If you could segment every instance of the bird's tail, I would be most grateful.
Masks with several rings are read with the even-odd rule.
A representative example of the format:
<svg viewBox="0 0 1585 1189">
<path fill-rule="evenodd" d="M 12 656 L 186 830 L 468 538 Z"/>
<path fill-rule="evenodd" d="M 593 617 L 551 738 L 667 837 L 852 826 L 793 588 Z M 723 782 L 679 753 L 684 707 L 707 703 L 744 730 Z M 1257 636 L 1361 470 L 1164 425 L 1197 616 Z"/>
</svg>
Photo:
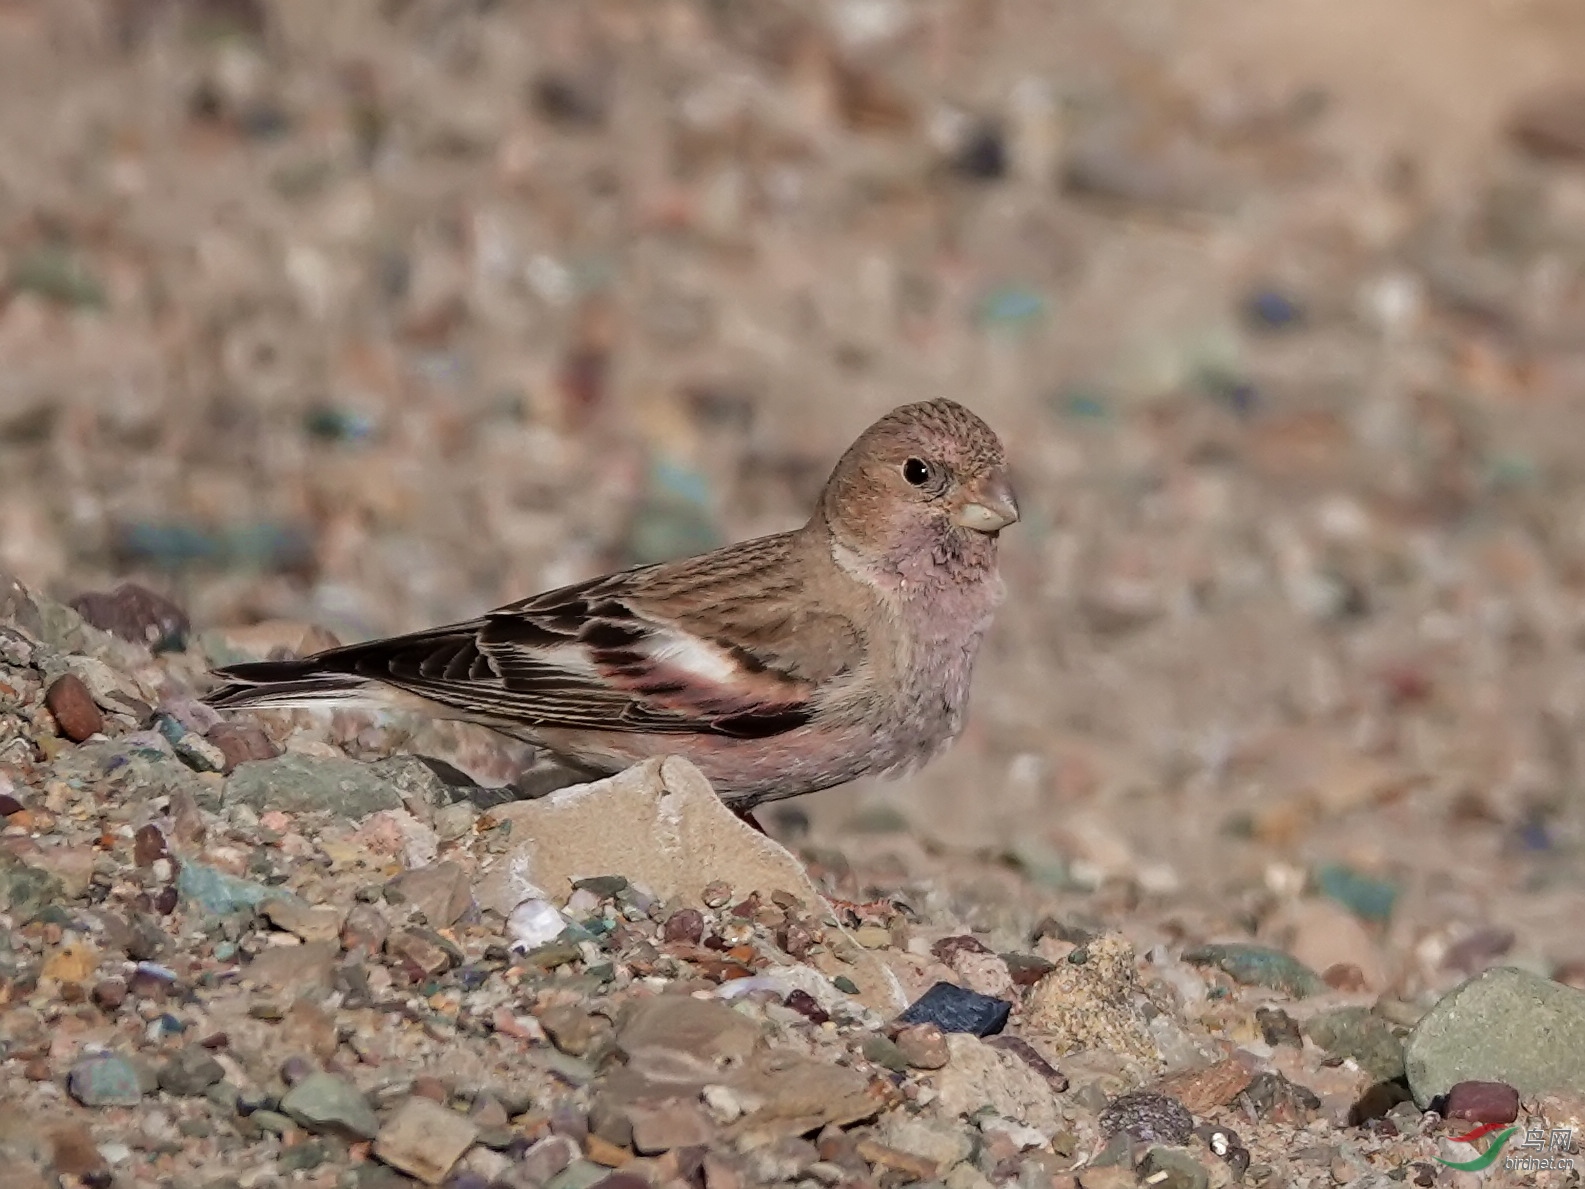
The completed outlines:
<svg viewBox="0 0 1585 1189">
<path fill-rule="evenodd" d="M 204 702 L 219 709 L 264 708 L 327 708 L 337 705 L 352 705 L 368 700 L 371 684 L 359 676 L 328 671 L 318 666 L 313 659 L 240 663 L 215 670 L 216 675 L 227 681 L 204 697 Z"/>
</svg>

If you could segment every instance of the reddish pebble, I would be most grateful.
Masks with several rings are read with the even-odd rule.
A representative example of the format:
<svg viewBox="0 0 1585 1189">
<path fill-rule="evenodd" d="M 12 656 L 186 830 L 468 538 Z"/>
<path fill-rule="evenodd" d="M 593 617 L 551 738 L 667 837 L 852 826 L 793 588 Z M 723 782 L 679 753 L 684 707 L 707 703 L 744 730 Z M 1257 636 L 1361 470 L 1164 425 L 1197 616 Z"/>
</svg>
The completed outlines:
<svg viewBox="0 0 1585 1189">
<path fill-rule="evenodd" d="M 224 757 L 224 772 L 228 774 L 239 764 L 252 761 L 273 759 L 282 754 L 261 728 L 252 723 L 228 722 L 215 725 L 205 735 L 205 739 L 219 749 Z"/>
<path fill-rule="evenodd" d="M 74 742 L 82 742 L 103 729 L 104 723 L 103 715 L 83 682 L 73 674 L 65 674 L 55 680 L 46 692 L 45 702 L 62 735 Z"/>
<path fill-rule="evenodd" d="M 133 853 L 135 866 L 145 869 L 150 868 L 158 859 L 170 857 L 165 836 L 157 825 L 150 823 L 139 828 L 134 835 L 134 846 Z"/>
<path fill-rule="evenodd" d="M 1471 1080 L 1455 1084 L 1447 1093 L 1444 1118 L 1503 1125 L 1516 1121 L 1519 1111 L 1520 1097 L 1516 1088 L 1500 1082 Z"/>
<path fill-rule="evenodd" d="M 951 966 L 956 956 L 963 952 L 979 954 L 988 954 L 992 952 L 989 948 L 973 936 L 965 934 L 943 938 L 935 942 L 931 947 L 931 953 L 944 964 Z"/>
<path fill-rule="evenodd" d="M 703 916 L 699 910 L 691 908 L 682 908 L 673 913 L 666 921 L 663 928 L 663 937 L 666 942 L 698 944 L 703 936 L 705 924 Z"/>
<path fill-rule="evenodd" d="M 794 989 L 786 995 L 785 1005 L 816 1024 L 826 1023 L 830 1018 L 829 1014 L 823 1010 L 812 996 L 800 989 Z"/>
<path fill-rule="evenodd" d="M 21 802 L 11 795 L 4 793 L 0 793 L 0 816 L 8 817 L 23 810 Z"/>
<path fill-rule="evenodd" d="M 709 883 L 702 889 L 701 897 L 706 906 L 713 908 L 720 908 L 726 905 L 731 897 L 732 891 L 731 886 L 724 881 L 716 880 Z"/>
<path fill-rule="evenodd" d="M 923 1023 L 902 1028 L 896 1034 L 894 1042 L 910 1066 L 917 1069 L 933 1070 L 943 1068 L 949 1061 L 950 1053 L 944 1034 L 935 1023 Z"/>
<path fill-rule="evenodd" d="M 117 977 L 103 979 L 94 986 L 91 997 L 100 1007 L 108 1011 L 113 1011 L 119 1008 L 128 995 L 128 986 L 124 979 Z"/>
<path fill-rule="evenodd" d="M 70 604 L 90 625 L 128 641 L 148 647 L 153 651 L 179 651 L 185 647 L 190 628 L 188 617 L 182 609 L 165 597 L 130 581 L 109 592 L 86 592 Z"/>
</svg>

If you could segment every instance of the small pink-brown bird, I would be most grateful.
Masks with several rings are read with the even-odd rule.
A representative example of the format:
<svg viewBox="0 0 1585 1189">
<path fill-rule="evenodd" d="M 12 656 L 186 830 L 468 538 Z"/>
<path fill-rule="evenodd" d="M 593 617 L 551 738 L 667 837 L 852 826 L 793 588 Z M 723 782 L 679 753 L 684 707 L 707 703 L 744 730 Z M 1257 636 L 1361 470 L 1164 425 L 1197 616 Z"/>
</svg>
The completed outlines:
<svg viewBox="0 0 1585 1189">
<path fill-rule="evenodd" d="M 727 804 L 739 811 L 869 776 L 900 775 L 934 758 L 962 731 L 973 663 L 1004 590 L 997 568 L 998 534 L 1020 516 L 1000 440 L 978 416 L 956 402 L 940 399 L 897 407 L 868 428 L 840 459 L 805 526 L 676 561 L 635 568 L 543 593 L 456 625 L 331 649 L 297 660 L 240 664 L 216 671 L 229 682 L 207 698 L 216 708 L 288 707 L 391 703 L 479 723 L 542 747 L 585 775 L 611 774 L 655 755 L 680 754 L 698 766 Z"/>
</svg>

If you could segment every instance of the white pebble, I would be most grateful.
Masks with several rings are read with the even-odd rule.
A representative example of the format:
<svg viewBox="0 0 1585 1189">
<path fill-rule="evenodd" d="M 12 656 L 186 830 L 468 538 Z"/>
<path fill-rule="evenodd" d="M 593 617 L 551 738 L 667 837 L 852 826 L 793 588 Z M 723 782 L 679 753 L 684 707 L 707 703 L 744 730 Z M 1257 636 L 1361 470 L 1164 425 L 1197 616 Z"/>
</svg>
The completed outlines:
<svg viewBox="0 0 1585 1189">
<path fill-rule="evenodd" d="M 522 902 L 515 907 L 507 921 L 507 932 L 514 945 L 527 949 L 533 949 L 551 942 L 567 929 L 568 923 L 553 905 L 544 900 L 530 899 Z"/>
</svg>

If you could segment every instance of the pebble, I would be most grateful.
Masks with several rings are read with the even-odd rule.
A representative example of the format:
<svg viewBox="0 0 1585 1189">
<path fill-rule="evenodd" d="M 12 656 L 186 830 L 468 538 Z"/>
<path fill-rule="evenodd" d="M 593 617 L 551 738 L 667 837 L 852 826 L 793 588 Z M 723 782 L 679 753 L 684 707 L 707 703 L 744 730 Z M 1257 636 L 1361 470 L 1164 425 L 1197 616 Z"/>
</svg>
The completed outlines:
<svg viewBox="0 0 1585 1189">
<path fill-rule="evenodd" d="M 82 680 L 75 675 L 68 673 L 56 678 L 45 693 L 45 703 L 63 736 L 74 742 L 82 742 L 104 730 L 104 717 Z"/>
<path fill-rule="evenodd" d="M 194 1045 L 183 1049 L 173 1057 L 160 1069 L 158 1077 L 160 1089 L 179 1096 L 194 1097 L 202 1094 L 211 1086 L 225 1078 L 225 1069 L 204 1047 Z"/>
<path fill-rule="evenodd" d="M 183 862 L 177 875 L 176 888 L 182 897 L 202 910 L 216 916 L 227 916 L 235 913 L 253 910 L 273 894 L 270 888 L 256 882 L 240 878 L 196 862 Z"/>
<path fill-rule="evenodd" d="M 28 864 L 0 850 L 0 908 L 11 914 L 16 924 L 24 925 L 32 921 L 47 909 L 65 899 L 65 889 L 61 880 L 48 872 Z"/>
<path fill-rule="evenodd" d="M 440 1184 L 478 1136 L 479 1128 L 472 1120 L 425 1097 L 414 1096 L 407 1099 L 378 1131 L 372 1150 L 377 1159 L 428 1184 Z"/>
<path fill-rule="evenodd" d="M 1133 947 L 1118 934 L 1103 934 L 1071 952 L 1066 961 L 1060 962 L 1029 992 L 1022 1018 L 1022 1033 L 1044 1054 L 1059 1056 L 1078 1049 L 1093 1048 L 1109 1051 L 1137 1064 L 1154 1068 L 1159 1056 L 1156 1043 L 1137 1005 L 1141 995 Z"/>
<path fill-rule="evenodd" d="M 1455 1084 L 1448 1091 L 1441 1112 L 1445 1118 L 1467 1120 L 1474 1123 L 1509 1124 L 1517 1119 L 1520 1107 L 1520 1094 L 1515 1088 L 1502 1082 L 1467 1080 Z"/>
<path fill-rule="evenodd" d="M 943 1032 L 963 1033 L 978 1037 L 993 1035 L 1001 1031 L 1007 1023 L 1012 1007 L 1011 1002 L 991 997 L 947 982 L 937 982 L 899 1016 L 896 1022 L 902 1024 L 934 1024 Z"/>
<path fill-rule="evenodd" d="M 306 942 L 324 942 L 337 940 L 340 935 L 343 919 L 342 911 L 330 906 L 311 907 L 294 897 L 273 896 L 260 903 L 259 910 L 272 924 Z"/>
<path fill-rule="evenodd" d="M 329 1073 L 314 1072 L 293 1085 L 280 1102 L 281 1113 L 313 1132 L 341 1136 L 353 1141 L 373 1139 L 379 1130 L 378 1120 L 364 1096 L 348 1080 Z"/>
<path fill-rule="evenodd" d="M 139 1073 L 124 1057 L 108 1054 L 98 1054 L 81 1059 L 71 1069 L 68 1075 L 67 1088 L 72 1097 L 85 1106 L 97 1107 L 112 1106 L 136 1106 L 141 1100 L 144 1089 Z"/>
<path fill-rule="evenodd" d="M 1140 1183 L 1153 1189 L 1208 1189 L 1210 1178 L 1208 1170 L 1189 1153 L 1171 1148 L 1156 1147 L 1149 1150 L 1138 1169 Z"/>
<path fill-rule="evenodd" d="M 1148 1091 L 1137 1091 L 1115 1098 L 1100 1114 L 1100 1126 L 1107 1136 L 1126 1134 L 1148 1143 L 1181 1144 L 1187 1142 L 1194 1130 L 1194 1117 L 1178 1100 L 1162 1094 Z"/>
<path fill-rule="evenodd" d="M 378 766 L 340 757 L 312 757 L 287 753 L 271 759 L 238 763 L 226 781 L 225 796 L 227 803 L 246 805 L 258 811 L 275 810 L 293 814 L 316 811 L 328 811 L 350 819 L 363 819 L 378 811 L 402 808 L 402 797 L 394 784 L 384 778 Z"/>
<path fill-rule="evenodd" d="M 263 730 L 254 723 L 240 722 L 221 722 L 206 731 L 205 739 L 219 750 L 223 761 L 222 772 L 229 775 L 242 763 L 276 759 L 281 753 Z"/>
<path fill-rule="evenodd" d="M 1391 1081 L 1402 1077 L 1404 1072 L 1404 1045 L 1393 1025 L 1387 1020 L 1364 1007 L 1344 1007 L 1321 1013 L 1305 1022 L 1304 1030 L 1309 1039 L 1330 1054 L 1352 1060 L 1379 1081 Z"/>
<path fill-rule="evenodd" d="M 1326 989 L 1326 984 L 1315 972 L 1286 952 L 1269 947 L 1243 943 L 1228 943 L 1201 946 L 1184 951 L 1184 960 L 1194 964 L 1209 965 L 1221 970 L 1240 983 L 1267 987 L 1298 998 L 1322 994 Z"/>
<path fill-rule="evenodd" d="M 136 583 L 125 582 L 108 592 L 84 592 L 69 604 L 90 625 L 129 642 L 145 646 L 155 653 L 185 650 L 191 630 L 190 622 L 183 609 L 167 598 Z"/>
<path fill-rule="evenodd" d="M 934 1070 L 942 1068 L 948 1061 L 950 1054 L 945 1035 L 939 1025 L 932 1023 L 910 1024 L 898 1030 L 894 1038 L 894 1043 L 907 1065 L 915 1069 Z"/>
<path fill-rule="evenodd" d="M 456 863 L 439 862 L 406 872 L 392 880 L 388 886 L 398 892 L 402 900 L 424 915 L 425 923 L 432 928 L 448 928 L 458 920 L 471 902 L 470 883 L 466 874 Z"/>
<path fill-rule="evenodd" d="M 514 945 L 529 950 L 533 950 L 549 944 L 565 932 L 570 925 L 556 907 L 545 900 L 531 899 L 518 904 L 512 911 L 507 922 L 507 934 Z"/>
</svg>

